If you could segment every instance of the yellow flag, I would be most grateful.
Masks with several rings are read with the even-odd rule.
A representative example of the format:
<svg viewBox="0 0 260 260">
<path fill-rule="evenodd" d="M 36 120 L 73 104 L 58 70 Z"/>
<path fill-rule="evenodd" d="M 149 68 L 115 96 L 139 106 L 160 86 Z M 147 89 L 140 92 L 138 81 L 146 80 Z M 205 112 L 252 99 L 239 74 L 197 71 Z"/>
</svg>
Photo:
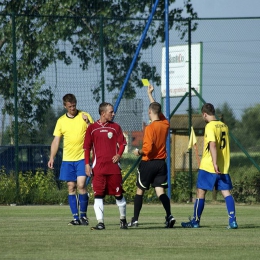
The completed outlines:
<svg viewBox="0 0 260 260">
<path fill-rule="evenodd" d="M 189 141 L 188 150 L 192 148 L 197 142 L 197 140 L 193 127 L 191 127 L 191 131 Z"/>
</svg>

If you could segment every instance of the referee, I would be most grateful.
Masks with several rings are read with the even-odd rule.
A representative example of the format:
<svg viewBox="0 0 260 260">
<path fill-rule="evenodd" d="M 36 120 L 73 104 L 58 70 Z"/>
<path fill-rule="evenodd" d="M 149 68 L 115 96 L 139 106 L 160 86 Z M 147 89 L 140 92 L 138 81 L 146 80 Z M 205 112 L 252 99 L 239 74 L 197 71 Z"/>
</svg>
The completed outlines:
<svg viewBox="0 0 260 260">
<path fill-rule="evenodd" d="M 169 123 L 161 111 L 161 105 L 154 100 L 152 93 L 154 89 L 152 85 L 150 85 L 147 90 L 150 103 L 148 111 L 149 118 L 151 122 L 145 129 L 142 148 L 141 150 L 136 149 L 133 153 L 137 156 L 143 156 L 138 168 L 137 189 L 134 201 L 134 216 L 128 224 L 129 227 L 137 227 L 139 215 L 143 204 L 143 197 L 145 190 L 149 190 L 150 186 L 153 187 L 165 210 L 166 214 L 165 228 L 171 228 L 175 225 L 175 220 L 171 213 L 171 207 L 169 198 L 165 193 L 165 189 L 168 188 L 167 177 L 167 165 L 165 161 L 167 156 L 166 149 L 166 141 L 169 129 Z"/>
</svg>

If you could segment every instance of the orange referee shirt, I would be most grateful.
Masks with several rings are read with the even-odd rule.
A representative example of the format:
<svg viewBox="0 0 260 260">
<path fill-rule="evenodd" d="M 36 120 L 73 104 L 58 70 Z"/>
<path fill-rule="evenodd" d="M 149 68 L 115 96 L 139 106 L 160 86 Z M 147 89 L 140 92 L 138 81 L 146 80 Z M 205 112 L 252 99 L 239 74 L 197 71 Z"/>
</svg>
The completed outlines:
<svg viewBox="0 0 260 260">
<path fill-rule="evenodd" d="M 146 127 L 145 130 L 143 141 L 142 151 L 143 153 L 142 160 L 147 161 L 155 159 L 164 159 L 167 157 L 166 148 L 166 143 L 168 132 L 170 126 L 168 121 L 165 116 L 161 113 L 160 116 L 160 120 L 156 120 Z"/>
</svg>

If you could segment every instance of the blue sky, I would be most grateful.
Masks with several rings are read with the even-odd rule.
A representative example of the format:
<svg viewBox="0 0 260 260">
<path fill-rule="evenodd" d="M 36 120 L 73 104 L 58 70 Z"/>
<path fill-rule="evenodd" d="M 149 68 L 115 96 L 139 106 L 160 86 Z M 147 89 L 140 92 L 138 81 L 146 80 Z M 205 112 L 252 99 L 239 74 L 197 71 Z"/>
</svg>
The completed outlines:
<svg viewBox="0 0 260 260">
<path fill-rule="evenodd" d="M 198 13 L 198 17 L 201 18 L 234 17 L 260 17 L 260 0 L 192 0 L 191 2 L 193 6 L 195 11 Z M 184 0 L 176 0 L 175 6 L 179 6 L 182 7 Z"/>
</svg>

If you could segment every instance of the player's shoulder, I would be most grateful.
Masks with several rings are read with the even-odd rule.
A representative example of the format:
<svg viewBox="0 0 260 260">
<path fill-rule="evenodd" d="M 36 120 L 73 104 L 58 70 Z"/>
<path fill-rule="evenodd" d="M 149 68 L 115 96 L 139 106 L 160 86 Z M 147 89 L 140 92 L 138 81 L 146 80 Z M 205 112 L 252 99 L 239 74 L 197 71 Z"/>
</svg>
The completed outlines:
<svg viewBox="0 0 260 260">
<path fill-rule="evenodd" d="M 89 124 L 88 129 L 95 129 L 100 127 L 100 126 L 97 122 L 97 121 L 92 122 L 94 123 Z"/>
<path fill-rule="evenodd" d="M 67 117 L 66 113 L 62 115 L 58 118 L 58 122 L 60 119 L 60 121 L 66 118 L 67 118 Z"/>
<path fill-rule="evenodd" d="M 113 121 L 109 121 L 108 124 L 109 127 L 120 128 L 122 127 L 120 126 L 119 123 Z"/>
<path fill-rule="evenodd" d="M 214 131 L 218 129 L 225 129 L 225 131 L 228 131 L 228 126 L 223 122 L 219 120 L 214 120 L 210 121 L 210 122 L 206 124 L 205 130 L 208 131 Z"/>
<path fill-rule="evenodd" d="M 219 120 L 213 120 L 211 121 L 207 124 L 221 127 L 227 127 L 226 123 L 223 122 Z"/>
</svg>

